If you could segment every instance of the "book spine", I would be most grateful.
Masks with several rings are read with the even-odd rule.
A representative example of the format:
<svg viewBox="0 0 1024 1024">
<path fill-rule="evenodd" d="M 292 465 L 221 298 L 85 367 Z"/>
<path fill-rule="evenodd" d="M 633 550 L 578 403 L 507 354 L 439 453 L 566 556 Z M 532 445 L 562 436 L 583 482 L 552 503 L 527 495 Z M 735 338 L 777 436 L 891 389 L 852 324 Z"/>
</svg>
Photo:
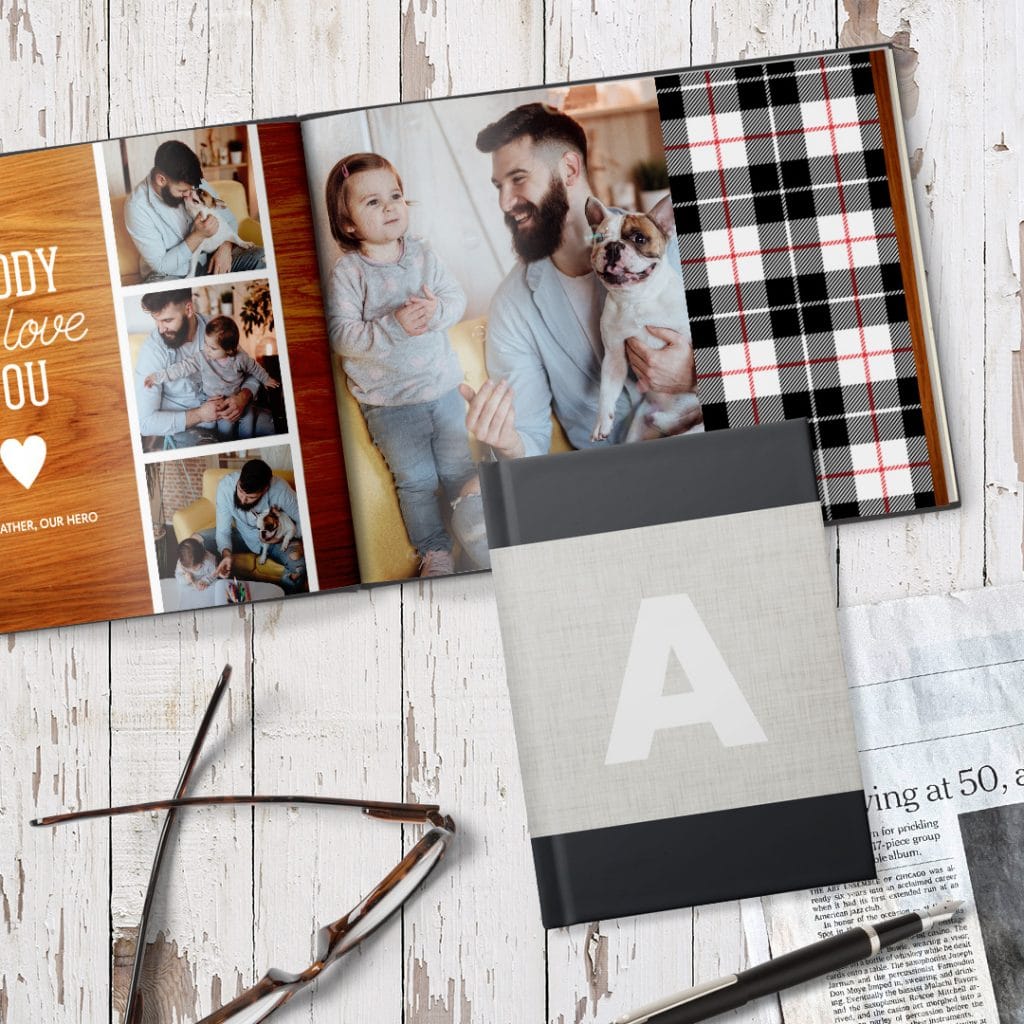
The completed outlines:
<svg viewBox="0 0 1024 1024">
<path fill-rule="evenodd" d="M 489 547 L 493 549 L 511 546 L 519 542 L 520 532 L 514 496 L 513 475 L 514 461 L 497 461 L 481 464 L 480 471 L 485 521 Z"/>
</svg>

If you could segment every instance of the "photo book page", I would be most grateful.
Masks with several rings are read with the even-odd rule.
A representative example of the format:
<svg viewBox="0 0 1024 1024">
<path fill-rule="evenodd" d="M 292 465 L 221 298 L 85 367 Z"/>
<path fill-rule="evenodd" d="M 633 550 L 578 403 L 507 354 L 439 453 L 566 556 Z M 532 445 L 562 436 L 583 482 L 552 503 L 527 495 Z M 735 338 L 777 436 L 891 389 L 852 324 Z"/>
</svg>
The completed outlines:
<svg viewBox="0 0 1024 1024">
<path fill-rule="evenodd" d="M 0 632 L 488 569 L 479 463 L 800 419 L 810 423 L 816 484 L 826 524 L 951 507 L 958 502 L 889 47 L 873 47 L 312 115 L 300 120 L 217 126 L 2 156 L 0 166 L 7 201 L 0 219 L 0 553 L 27 570 L 6 583 Z"/>
</svg>

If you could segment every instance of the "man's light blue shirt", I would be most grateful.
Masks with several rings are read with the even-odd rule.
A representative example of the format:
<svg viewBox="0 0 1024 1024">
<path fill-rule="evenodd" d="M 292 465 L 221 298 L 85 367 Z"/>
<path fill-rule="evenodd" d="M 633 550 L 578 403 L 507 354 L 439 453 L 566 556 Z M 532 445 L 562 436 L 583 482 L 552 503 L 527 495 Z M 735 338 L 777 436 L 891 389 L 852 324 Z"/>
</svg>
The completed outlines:
<svg viewBox="0 0 1024 1024">
<path fill-rule="evenodd" d="M 241 470 L 223 476 L 218 486 L 216 496 L 216 541 L 218 553 L 232 549 L 232 522 L 250 551 L 257 553 L 262 547 L 256 522 L 272 505 L 276 505 L 294 521 L 296 528 L 296 538 L 301 536 L 300 517 L 296 494 L 285 481 L 276 476 L 272 477 L 268 490 L 249 511 L 240 509 L 234 503 L 236 488 Z"/>
<path fill-rule="evenodd" d="M 154 273 L 172 278 L 184 278 L 188 273 L 193 253 L 184 240 L 191 230 L 194 221 L 183 205 L 172 206 L 163 201 L 147 177 L 137 185 L 125 203 L 124 214 L 126 227 L 140 255 L 140 273 L 144 279 Z M 219 215 L 237 231 L 237 219 L 228 208 L 218 210 Z M 198 269 L 204 268 L 209 254 L 203 253 L 199 258 Z M 203 185 L 212 195 L 217 196 L 204 180 Z"/>
<path fill-rule="evenodd" d="M 490 305 L 485 351 L 488 376 L 494 380 L 507 379 L 514 395 L 515 425 L 528 456 L 548 453 L 551 445 L 551 412 L 556 415 L 572 445 L 579 449 L 623 441 L 627 434 L 635 407 L 641 397 L 631 373 L 616 406 L 615 425 L 608 441 L 594 442 L 590 439 L 596 421 L 601 376 L 600 343 L 594 345 L 574 312 L 550 257 L 529 263 L 520 263 L 505 277 Z M 681 277 L 678 249 L 674 242 L 664 256 Z"/>
</svg>

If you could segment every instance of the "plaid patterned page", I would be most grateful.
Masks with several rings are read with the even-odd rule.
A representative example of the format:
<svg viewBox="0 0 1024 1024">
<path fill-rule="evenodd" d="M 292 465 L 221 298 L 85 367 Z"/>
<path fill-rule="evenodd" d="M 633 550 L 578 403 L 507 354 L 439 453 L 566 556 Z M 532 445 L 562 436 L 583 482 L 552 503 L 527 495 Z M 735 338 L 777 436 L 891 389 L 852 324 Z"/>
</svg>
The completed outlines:
<svg viewBox="0 0 1024 1024">
<path fill-rule="evenodd" d="M 656 84 L 706 429 L 720 429 L 800 417 L 809 418 L 814 441 L 818 485 L 826 521 L 850 519 L 935 507 L 936 487 L 927 439 L 898 240 L 870 53 L 860 51 L 660 75 Z"/>
</svg>

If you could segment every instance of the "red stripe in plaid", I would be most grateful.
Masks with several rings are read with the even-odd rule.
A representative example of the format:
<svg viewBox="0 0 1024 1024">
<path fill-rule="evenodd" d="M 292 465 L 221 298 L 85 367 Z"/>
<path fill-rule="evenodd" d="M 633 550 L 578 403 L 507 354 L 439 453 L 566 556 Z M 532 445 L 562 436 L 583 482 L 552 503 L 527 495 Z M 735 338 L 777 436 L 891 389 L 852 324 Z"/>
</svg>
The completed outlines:
<svg viewBox="0 0 1024 1024">
<path fill-rule="evenodd" d="M 863 317 L 860 301 L 852 244 L 848 241 L 850 233 L 839 157 L 825 62 L 824 58 L 818 57 L 827 117 L 830 134 L 838 197 L 843 223 L 844 235 L 847 239 L 847 254 L 864 367 L 865 385 L 872 422 L 884 509 L 887 514 L 891 509 L 887 487 L 880 435 L 870 371 Z"/>
<path fill-rule="evenodd" d="M 732 270 L 747 369 L 751 403 L 752 418 L 755 425 L 760 423 L 753 373 L 751 367 L 748 332 L 743 306 L 741 289 L 723 161 L 718 132 L 718 125 L 710 72 L 706 70 L 704 74 L 715 146 L 715 150 L 723 201 L 724 217 L 727 229 L 729 247 L 732 260 Z M 848 235 L 847 229 L 843 232 Z"/>
<path fill-rule="evenodd" d="M 829 479 L 847 478 L 860 475 L 881 473 L 883 481 L 885 472 L 893 472 L 910 469 L 929 467 L 931 463 L 927 460 L 911 462 L 901 464 L 885 465 L 880 462 L 879 467 L 870 467 L 853 470 L 841 471 L 817 477 L 817 479 Z M 885 505 L 888 511 L 888 500 Z"/>
<path fill-rule="evenodd" d="M 708 263 L 730 259 L 736 260 L 740 258 L 769 254 L 792 252 L 808 249 L 818 249 L 838 245 L 845 245 L 849 248 L 855 243 L 888 239 L 897 237 L 895 232 L 882 233 L 839 238 L 830 240 L 799 243 L 788 246 L 780 246 L 722 254 L 712 256 L 692 257 L 682 260 L 682 265 L 701 263 Z M 854 301 L 859 303 L 855 285 Z M 844 225 L 846 222 L 846 217 L 844 212 Z"/>
<path fill-rule="evenodd" d="M 802 135 L 826 130 L 860 127 L 880 124 L 879 118 L 865 120 L 841 122 L 833 125 L 828 124 L 819 126 L 803 127 L 791 129 L 783 129 L 774 131 L 688 142 L 663 146 L 665 151 L 699 148 L 712 145 L 762 140 L 793 135 Z"/>
<path fill-rule="evenodd" d="M 697 380 L 718 378 L 751 372 L 756 372 L 803 367 L 828 363 L 881 356 L 900 353 L 909 353 L 913 351 L 912 346 L 905 346 L 876 350 L 865 353 L 853 353 L 841 355 L 837 353 L 832 355 L 765 365 L 752 366 L 748 369 L 720 370 L 696 375 Z"/>
</svg>

